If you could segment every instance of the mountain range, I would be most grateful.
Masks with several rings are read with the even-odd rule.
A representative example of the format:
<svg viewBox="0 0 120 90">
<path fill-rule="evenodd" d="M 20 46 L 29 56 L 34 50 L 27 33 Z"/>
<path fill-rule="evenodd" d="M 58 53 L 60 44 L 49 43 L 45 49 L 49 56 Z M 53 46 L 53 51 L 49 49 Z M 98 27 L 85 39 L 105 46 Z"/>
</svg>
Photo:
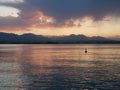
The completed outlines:
<svg viewBox="0 0 120 90">
<path fill-rule="evenodd" d="M 102 37 L 98 36 L 88 37 L 84 35 L 74 35 L 74 34 L 67 36 L 49 36 L 37 35 L 30 33 L 28 33 L 20 35 L 15 34 L 11 33 L 6 33 L 0 32 L 0 44 L 68 44 L 83 43 L 99 43 L 97 44 L 105 43 L 120 43 L 120 41 L 118 41 Z"/>
</svg>

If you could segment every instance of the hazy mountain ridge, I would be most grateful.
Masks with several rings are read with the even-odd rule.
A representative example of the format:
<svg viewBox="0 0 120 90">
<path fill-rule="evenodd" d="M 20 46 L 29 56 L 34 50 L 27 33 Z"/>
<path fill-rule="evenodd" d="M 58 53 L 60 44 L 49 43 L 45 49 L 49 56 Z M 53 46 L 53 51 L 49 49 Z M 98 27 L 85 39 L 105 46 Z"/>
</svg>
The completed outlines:
<svg viewBox="0 0 120 90">
<path fill-rule="evenodd" d="M 84 35 L 74 35 L 74 34 L 67 36 L 52 36 L 54 37 L 50 36 L 52 37 L 48 36 L 50 37 L 40 35 L 36 35 L 34 34 L 28 33 L 21 35 L 14 34 L 10 33 L 2 33 L 1 31 L 0 36 L 0 43 L 3 44 L 9 44 L 13 43 L 18 44 L 38 44 L 36 43 L 41 44 L 63 44 L 61 43 L 65 44 L 63 43 L 67 44 L 72 43 L 70 44 L 79 43 L 120 43 L 120 41 L 117 41 L 113 40 L 98 36 L 88 37 Z"/>
<path fill-rule="evenodd" d="M 118 36 L 108 37 L 112 40 L 120 41 L 120 35 L 116 35 Z"/>
</svg>

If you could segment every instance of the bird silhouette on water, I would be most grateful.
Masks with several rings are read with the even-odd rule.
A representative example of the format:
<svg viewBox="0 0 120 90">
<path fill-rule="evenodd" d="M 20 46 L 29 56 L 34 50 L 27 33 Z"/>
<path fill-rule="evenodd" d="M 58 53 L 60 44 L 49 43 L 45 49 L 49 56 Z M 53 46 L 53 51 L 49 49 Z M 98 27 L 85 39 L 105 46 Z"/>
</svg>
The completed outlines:
<svg viewBox="0 0 120 90">
<path fill-rule="evenodd" d="M 86 54 L 88 52 L 86 48 L 85 51 Z"/>
</svg>

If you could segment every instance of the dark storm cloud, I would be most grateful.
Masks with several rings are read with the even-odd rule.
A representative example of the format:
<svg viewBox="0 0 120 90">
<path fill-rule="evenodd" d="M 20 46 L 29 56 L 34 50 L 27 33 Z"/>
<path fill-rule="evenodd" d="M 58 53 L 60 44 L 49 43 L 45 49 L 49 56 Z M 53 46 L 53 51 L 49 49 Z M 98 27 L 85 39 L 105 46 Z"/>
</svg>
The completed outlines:
<svg viewBox="0 0 120 90">
<path fill-rule="evenodd" d="M 18 8 L 22 10 L 23 11 L 33 11 L 35 9 L 39 10 L 43 12 L 47 15 L 54 17 L 54 18 L 62 20 L 72 18 L 77 18 L 90 15 L 90 16 L 94 16 L 97 19 L 104 17 L 105 15 L 112 14 L 120 15 L 120 0 L 24 0 L 25 2 L 24 4 L 11 4 L 11 6 L 14 5 L 13 6 Z M 10 5 L 9 3 L 8 5 Z"/>
<path fill-rule="evenodd" d="M 62 26 L 64 26 L 65 23 L 68 22 L 65 26 L 67 25 L 73 26 L 74 26 L 74 20 L 76 20 L 78 18 L 82 18 L 86 16 L 94 17 L 92 18 L 95 20 L 102 20 L 105 16 L 110 15 L 119 17 L 120 15 L 120 0 L 24 0 L 24 3 L 0 3 L 0 5 L 11 6 L 9 7 L 14 7 L 20 10 L 22 12 L 19 12 L 19 17 L 18 17 L 14 19 L 13 17 L 11 21 L 10 18 L 7 17 L 6 19 L 0 17 L 0 19 L 3 19 L 0 22 L 0 27 L 4 26 L 5 24 L 6 22 L 6 26 L 8 23 L 8 26 L 13 25 L 20 26 L 30 26 L 36 23 L 38 25 L 36 26 L 40 26 L 38 24 L 39 14 L 36 12 L 40 12 L 44 13 L 44 15 L 51 17 L 52 17 L 56 20 L 55 21 L 54 23 L 46 24 L 43 26 L 48 25 L 51 25 L 55 27 Z M 11 22 L 12 23 L 14 24 L 11 25 Z M 6 21 L 9 20 L 9 22 Z M 2 22 L 3 20 L 4 22 L 4 23 Z M 72 18 L 72 22 L 71 20 Z M 15 23 L 16 21 L 17 23 Z M 16 24 L 18 23 L 18 25 Z M 41 24 L 43 25 L 43 23 Z M 4 25 L 2 25 L 3 23 Z"/>
<path fill-rule="evenodd" d="M 0 17 L 0 29 L 3 30 L 1 29 L 5 30 L 3 29 L 11 30 L 13 30 L 16 29 L 14 30 L 18 29 L 16 30 L 20 29 L 20 30 L 30 26 L 30 25 L 29 21 L 27 24 L 26 20 L 23 19 L 19 17 L 8 16 L 6 17 Z"/>
<path fill-rule="evenodd" d="M 92 16 L 96 19 L 100 19 L 106 15 L 111 14 L 115 14 L 120 15 L 120 0 L 25 0 L 27 4 L 28 3 L 31 4 L 31 5 L 36 7 L 38 9 L 42 11 L 46 14 L 54 17 L 58 20 L 63 20 L 71 18 L 77 18 L 85 16 Z"/>
</svg>

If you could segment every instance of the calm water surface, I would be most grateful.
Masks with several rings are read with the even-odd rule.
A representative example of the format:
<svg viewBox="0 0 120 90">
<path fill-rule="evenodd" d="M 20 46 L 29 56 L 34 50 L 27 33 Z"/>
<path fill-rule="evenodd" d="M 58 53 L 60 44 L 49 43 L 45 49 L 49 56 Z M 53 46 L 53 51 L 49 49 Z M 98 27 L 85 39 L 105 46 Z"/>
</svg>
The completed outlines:
<svg viewBox="0 0 120 90">
<path fill-rule="evenodd" d="M 120 90 L 120 45 L 83 45 L 85 44 L 77 45 L 79 44 L 73 45 L 46 45 L 42 44 L 44 45 L 0 45 L 0 90 Z M 84 49 L 87 48 L 89 52 L 85 54 Z"/>
</svg>

